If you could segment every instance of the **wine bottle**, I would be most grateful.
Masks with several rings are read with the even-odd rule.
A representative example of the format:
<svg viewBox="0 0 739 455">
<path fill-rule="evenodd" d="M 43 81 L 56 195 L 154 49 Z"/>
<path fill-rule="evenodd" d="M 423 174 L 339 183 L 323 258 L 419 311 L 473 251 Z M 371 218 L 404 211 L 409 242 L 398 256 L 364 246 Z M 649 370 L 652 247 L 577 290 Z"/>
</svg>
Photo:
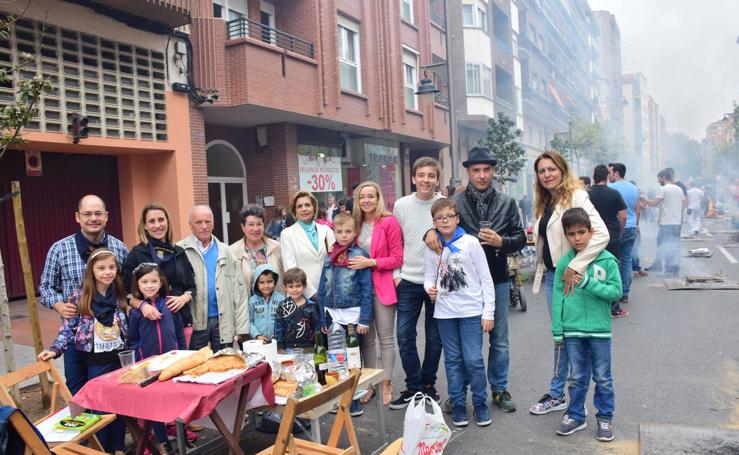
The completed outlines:
<svg viewBox="0 0 739 455">
<path fill-rule="evenodd" d="M 328 367 L 327 360 L 327 351 L 323 333 L 319 330 L 318 330 L 315 337 L 314 356 L 314 362 L 319 381 L 321 384 L 325 385 L 325 373 Z"/>
<path fill-rule="evenodd" d="M 355 332 L 355 324 L 349 324 L 348 327 L 347 352 L 347 365 L 350 370 L 354 368 L 361 369 L 361 357 L 359 343 L 358 339 Z"/>
</svg>

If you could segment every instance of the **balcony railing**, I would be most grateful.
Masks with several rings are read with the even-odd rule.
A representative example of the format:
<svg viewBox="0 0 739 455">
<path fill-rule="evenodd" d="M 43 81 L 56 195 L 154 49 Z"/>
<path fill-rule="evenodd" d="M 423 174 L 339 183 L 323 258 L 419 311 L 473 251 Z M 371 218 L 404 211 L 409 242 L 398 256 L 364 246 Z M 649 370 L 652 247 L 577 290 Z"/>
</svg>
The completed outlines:
<svg viewBox="0 0 739 455">
<path fill-rule="evenodd" d="M 228 22 L 228 39 L 230 40 L 242 37 L 249 37 L 260 40 L 266 43 L 274 45 L 290 51 L 310 58 L 314 58 L 314 45 L 309 42 L 291 35 L 285 32 L 272 28 L 260 23 L 243 17 Z"/>
<path fill-rule="evenodd" d="M 441 92 L 438 92 L 434 94 L 434 100 L 435 104 L 448 108 L 449 106 L 449 97 L 445 94 Z"/>
<path fill-rule="evenodd" d="M 447 28 L 446 27 L 446 24 L 444 19 L 443 16 L 436 12 L 432 10 L 430 12 L 430 16 L 431 22 L 439 26 L 443 29 Z"/>
</svg>

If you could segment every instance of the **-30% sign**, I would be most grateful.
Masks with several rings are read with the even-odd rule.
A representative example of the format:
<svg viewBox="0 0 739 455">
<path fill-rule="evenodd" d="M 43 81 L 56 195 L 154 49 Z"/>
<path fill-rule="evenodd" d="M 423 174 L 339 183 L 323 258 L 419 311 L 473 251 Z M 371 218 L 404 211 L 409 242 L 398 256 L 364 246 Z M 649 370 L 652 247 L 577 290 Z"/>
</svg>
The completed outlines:
<svg viewBox="0 0 739 455">
<path fill-rule="evenodd" d="M 320 192 L 327 191 L 332 191 L 336 189 L 336 184 L 333 179 L 333 176 L 329 174 L 312 174 L 309 179 L 308 183 L 312 191 L 316 191 Z"/>
</svg>

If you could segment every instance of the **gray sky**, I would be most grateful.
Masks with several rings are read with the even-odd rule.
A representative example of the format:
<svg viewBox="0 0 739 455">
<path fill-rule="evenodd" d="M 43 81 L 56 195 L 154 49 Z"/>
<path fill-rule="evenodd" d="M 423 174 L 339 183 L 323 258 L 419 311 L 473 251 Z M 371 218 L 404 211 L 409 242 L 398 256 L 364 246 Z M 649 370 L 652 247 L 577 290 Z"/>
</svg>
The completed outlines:
<svg viewBox="0 0 739 455">
<path fill-rule="evenodd" d="M 648 91 L 659 104 L 669 132 L 682 132 L 695 139 L 704 139 L 706 124 L 719 119 L 732 108 L 732 100 L 739 100 L 739 45 L 736 41 L 739 34 L 739 0 L 588 0 L 592 10 L 608 10 L 615 15 L 621 32 L 623 71 L 641 71 L 648 80 Z"/>
</svg>

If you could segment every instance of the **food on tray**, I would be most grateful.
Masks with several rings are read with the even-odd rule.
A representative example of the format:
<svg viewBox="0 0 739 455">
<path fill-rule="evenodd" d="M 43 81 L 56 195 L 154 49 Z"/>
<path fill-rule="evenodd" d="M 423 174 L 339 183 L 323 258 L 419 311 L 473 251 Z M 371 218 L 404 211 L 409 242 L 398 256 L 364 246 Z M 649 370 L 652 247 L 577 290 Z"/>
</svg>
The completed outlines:
<svg viewBox="0 0 739 455">
<path fill-rule="evenodd" d="M 218 355 L 220 356 L 210 358 L 203 364 L 191 369 L 184 371 L 184 374 L 191 376 L 198 376 L 212 372 L 223 372 L 238 369 L 242 369 L 246 368 L 246 362 L 243 357 L 236 355 Z"/>
<path fill-rule="evenodd" d="M 274 389 L 275 395 L 283 397 L 290 397 L 296 392 L 298 384 L 295 382 L 289 382 L 284 380 L 280 380 L 273 385 Z"/>
<path fill-rule="evenodd" d="M 204 347 L 198 351 L 182 359 L 177 361 L 160 372 L 159 381 L 165 381 L 179 375 L 187 370 L 193 369 L 205 363 L 213 354 L 212 350 L 208 347 Z"/>
</svg>

